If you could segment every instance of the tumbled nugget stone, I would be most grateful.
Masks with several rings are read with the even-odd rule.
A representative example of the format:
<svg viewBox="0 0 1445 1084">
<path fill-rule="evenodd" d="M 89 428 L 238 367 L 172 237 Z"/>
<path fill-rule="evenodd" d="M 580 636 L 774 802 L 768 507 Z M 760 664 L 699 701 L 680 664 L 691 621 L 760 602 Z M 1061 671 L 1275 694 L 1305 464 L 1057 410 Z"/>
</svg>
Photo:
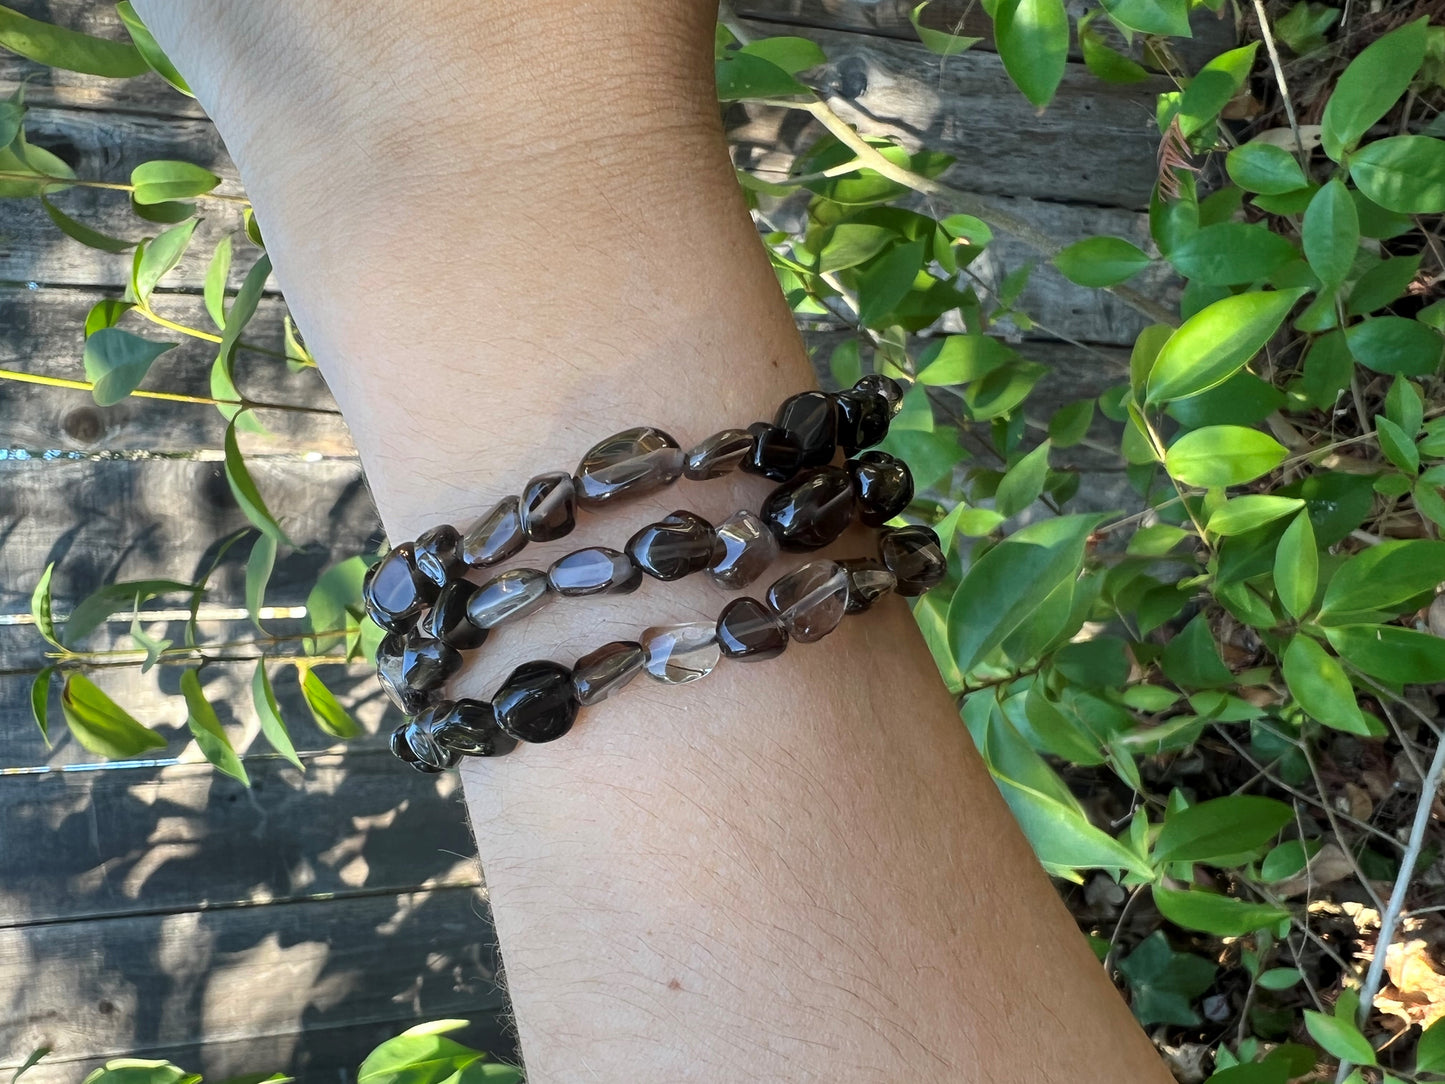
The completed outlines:
<svg viewBox="0 0 1445 1084">
<path fill-rule="evenodd" d="M 562 596 L 583 596 L 603 593 L 614 594 L 626 594 L 636 590 L 642 582 L 642 572 L 627 555 L 606 547 L 589 547 L 569 553 L 552 564 L 547 574 L 551 588 Z"/>
<path fill-rule="evenodd" d="M 384 638 L 378 648 L 378 677 L 384 689 L 402 711 L 414 715 L 439 699 L 439 690 L 462 665 L 462 657 L 455 648 L 413 629 L 403 636 L 392 633 Z"/>
<path fill-rule="evenodd" d="M 741 510 L 728 517 L 717 527 L 716 536 L 721 549 L 709 571 L 714 581 L 726 589 L 741 589 L 756 580 L 777 559 L 780 549 L 777 539 L 764 521 L 751 511 Z"/>
<path fill-rule="evenodd" d="M 788 634 L 780 618 L 761 602 L 748 596 L 732 600 L 723 610 L 716 625 L 716 637 L 722 654 L 729 658 L 750 661 L 760 661 L 773 658 L 782 653 L 787 646 Z"/>
<path fill-rule="evenodd" d="M 650 676 L 666 684 L 681 684 L 695 681 L 710 674 L 720 661 L 720 649 L 716 639 L 716 625 L 711 622 L 693 622 L 648 628 L 643 634 L 641 641 L 644 651 L 644 667 Z"/>
<path fill-rule="evenodd" d="M 888 402 L 881 394 L 850 389 L 839 393 L 835 397 L 838 421 L 838 443 L 846 455 L 852 456 L 862 449 L 878 444 L 887 436 L 892 416 Z"/>
<path fill-rule="evenodd" d="M 754 439 L 752 434 L 742 429 L 727 429 L 714 434 L 696 445 L 685 454 L 683 475 L 691 480 L 708 480 L 723 476 L 739 468 L 743 461 L 753 449 Z"/>
<path fill-rule="evenodd" d="M 460 534 L 453 526 L 444 524 L 427 530 L 414 541 L 414 562 L 418 571 L 439 589 L 445 587 L 448 582 L 462 573 L 464 568 L 459 552 Z"/>
<path fill-rule="evenodd" d="M 797 438 L 782 428 L 761 421 L 748 426 L 748 432 L 753 436 L 753 445 L 739 466 L 743 472 L 759 475 L 781 483 L 794 476 L 802 466 L 803 450 Z"/>
<path fill-rule="evenodd" d="M 488 637 L 488 631 L 475 626 L 467 617 L 469 603 L 477 588 L 471 582 L 458 579 L 448 583 L 419 624 L 423 632 L 460 650 L 471 650 L 482 646 Z"/>
<path fill-rule="evenodd" d="M 897 577 L 896 593 L 905 597 L 914 597 L 922 594 L 943 580 L 947 572 L 947 560 L 942 551 L 938 535 L 929 528 L 921 526 L 906 526 L 901 528 L 885 529 L 879 537 L 880 555 L 884 563 Z"/>
<path fill-rule="evenodd" d="M 467 612 L 468 620 L 479 628 L 489 630 L 501 622 L 526 616 L 546 604 L 552 598 L 547 573 L 530 567 L 505 571 L 478 588 L 469 601 Z"/>
<path fill-rule="evenodd" d="M 411 763 L 415 766 L 425 765 L 436 771 L 442 771 L 455 766 L 461 755 L 458 751 L 444 747 L 436 740 L 432 728 L 433 719 L 439 711 L 449 710 L 452 705 L 452 701 L 441 701 L 422 712 L 404 726 L 402 731 L 404 740 L 412 755 Z"/>
<path fill-rule="evenodd" d="M 807 468 L 793 479 L 776 488 L 766 499 L 761 509 L 761 517 L 769 526 L 784 550 L 804 551 L 822 548 L 838 538 L 852 521 L 856 505 L 852 482 L 846 469 L 830 466 Z"/>
<path fill-rule="evenodd" d="M 454 702 L 444 701 L 431 710 L 429 729 L 437 744 L 463 755 L 489 757 L 505 755 L 516 748 L 518 741 L 497 726 L 493 706 L 485 701 L 464 698 Z"/>
<path fill-rule="evenodd" d="M 576 497 L 574 480 L 571 475 L 561 472 L 551 472 L 534 477 L 525 487 L 520 502 L 523 531 L 528 539 L 535 542 L 551 541 L 568 535 L 575 526 Z"/>
<path fill-rule="evenodd" d="M 902 513 L 914 497 L 914 483 L 911 473 L 903 461 L 885 452 L 870 450 L 847 462 L 847 466 L 858 502 L 860 521 L 867 526 L 878 527 Z"/>
<path fill-rule="evenodd" d="M 767 603 L 779 617 L 791 638 L 802 643 L 815 642 L 835 629 L 845 613 L 848 588 L 848 575 L 837 563 L 829 560 L 819 560 L 807 564 L 775 581 L 767 592 Z"/>
<path fill-rule="evenodd" d="M 575 695 L 581 706 L 591 706 L 604 700 L 623 687 L 642 672 L 644 661 L 644 652 L 640 643 L 629 641 L 616 641 L 605 644 L 577 660 L 572 669 L 572 678 Z"/>
<path fill-rule="evenodd" d="M 488 513 L 471 526 L 463 536 L 459 548 L 463 560 L 469 567 L 485 567 L 497 564 L 513 556 L 525 547 L 528 540 L 521 526 L 520 499 L 516 496 L 510 496 L 503 499 Z"/>
<path fill-rule="evenodd" d="M 411 627 L 416 616 L 436 598 L 439 588 L 416 569 L 412 544 L 408 542 L 395 547 L 364 577 L 363 594 L 368 611 L 379 626 L 394 632 L 401 632 Z"/>
<path fill-rule="evenodd" d="M 683 470 L 683 452 L 675 439 L 661 430 L 651 427 L 636 427 L 613 435 L 600 442 L 585 454 L 575 474 L 576 498 L 581 507 L 594 508 L 625 499 L 641 496 L 663 488 L 677 480 Z"/>
<path fill-rule="evenodd" d="M 713 526 L 697 514 L 682 510 L 678 510 L 638 531 L 626 544 L 626 553 L 635 565 L 647 574 L 659 580 L 670 581 L 707 569 L 714 563 L 720 548 Z"/>
<path fill-rule="evenodd" d="M 875 393 L 883 397 L 888 406 L 891 418 L 901 412 L 905 392 L 903 387 L 894 379 L 885 375 L 875 373 L 863 376 L 855 384 L 853 390 Z"/>
<path fill-rule="evenodd" d="M 579 707 L 568 668 L 550 660 L 538 660 L 522 664 L 509 675 L 493 698 L 492 707 L 495 720 L 500 729 L 517 740 L 532 743 L 548 742 L 561 737 L 573 726 Z"/>
<path fill-rule="evenodd" d="M 848 592 L 845 613 L 853 614 L 867 611 L 877 599 L 895 589 L 897 581 L 896 576 L 878 560 L 870 558 L 854 558 L 838 561 L 848 577 Z"/>
<path fill-rule="evenodd" d="M 819 391 L 808 391 L 791 396 L 780 405 L 773 423 L 794 437 L 802 448 L 801 465 L 806 466 L 819 466 L 831 462 L 836 449 L 837 425 L 836 406 L 832 395 Z"/>
</svg>

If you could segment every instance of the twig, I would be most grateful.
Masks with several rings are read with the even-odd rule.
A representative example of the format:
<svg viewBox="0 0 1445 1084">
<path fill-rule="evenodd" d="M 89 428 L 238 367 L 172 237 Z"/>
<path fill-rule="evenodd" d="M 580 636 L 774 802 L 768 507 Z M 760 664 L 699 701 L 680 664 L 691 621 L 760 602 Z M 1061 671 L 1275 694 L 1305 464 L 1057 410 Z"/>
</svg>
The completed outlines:
<svg viewBox="0 0 1445 1084">
<path fill-rule="evenodd" d="M 1252 0 L 1260 25 L 1261 32 L 1273 70 L 1274 76 L 1282 98 L 1290 128 L 1294 137 L 1301 164 L 1308 169 L 1308 153 L 1304 146 L 1291 98 L 1286 83 L 1281 63 L 1267 16 L 1263 0 Z"/>
</svg>

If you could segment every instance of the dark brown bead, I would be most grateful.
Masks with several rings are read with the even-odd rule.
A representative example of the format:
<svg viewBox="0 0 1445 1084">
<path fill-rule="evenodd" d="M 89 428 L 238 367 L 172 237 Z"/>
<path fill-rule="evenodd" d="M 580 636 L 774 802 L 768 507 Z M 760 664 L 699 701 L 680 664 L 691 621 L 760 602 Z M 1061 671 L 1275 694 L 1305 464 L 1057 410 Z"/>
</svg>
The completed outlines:
<svg viewBox="0 0 1445 1084">
<path fill-rule="evenodd" d="M 578 702 L 583 706 L 590 706 L 602 701 L 627 684 L 643 671 L 644 652 L 640 643 L 628 641 L 616 641 L 604 645 L 577 660 L 572 670 L 573 687 Z"/>
<path fill-rule="evenodd" d="M 449 582 L 420 623 L 420 629 L 425 634 L 442 641 L 459 650 L 470 650 L 483 646 L 490 633 L 474 624 L 467 619 L 468 606 L 478 587 L 466 580 L 458 579 Z"/>
<path fill-rule="evenodd" d="M 803 450 L 797 439 L 785 430 L 764 422 L 758 422 L 748 427 L 754 443 L 740 465 L 740 469 L 747 473 L 760 475 L 774 481 L 785 481 L 793 477 L 802 466 Z"/>
<path fill-rule="evenodd" d="M 500 563 L 519 552 L 527 544 L 527 537 L 522 528 L 519 497 L 510 496 L 503 499 L 486 515 L 469 528 L 461 540 L 460 551 L 463 560 L 470 568 L 486 567 Z"/>
<path fill-rule="evenodd" d="M 567 554 L 552 564 L 547 574 L 551 588 L 562 596 L 584 596 L 596 594 L 627 594 L 636 590 L 642 582 L 642 571 L 624 554 L 606 547 L 590 547 Z"/>
<path fill-rule="evenodd" d="M 902 386 L 891 377 L 876 373 L 863 376 L 854 384 L 854 390 L 877 393 L 882 396 L 888 404 L 890 418 L 895 416 L 901 411 L 905 392 Z"/>
<path fill-rule="evenodd" d="M 856 502 L 848 471 L 837 467 L 825 466 L 806 469 L 795 478 L 774 490 L 766 499 L 760 511 L 761 518 L 767 523 L 784 549 L 798 551 L 818 549 L 836 540 L 852 521 Z"/>
<path fill-rule="evenodd" d="M 785 650 L 788 640 L 788 634 L 779 617 L 761 602 L 749 597 L 733 599 L 724 609 L 717 622 L 716 638 L 723 655 L 735 659 L 758 661 L 774 658 Z"/>
<path fill-rule="evenodd" d="M 796 439 L 802 450 L 801 466 L 823 466 L 832 460 L 837 447 L 837 423 L 835 402 L 832 396 L 820 391 L 808 391 L 791 396 L 781 404 L 774 421 L 776 426 L 785 430 Z"/>
<path fill-rule="evenodd" d="M 721 547 L 711 524 L 696 514 L 680 509 L 638 531 L 627 543 L 626 552 L 636 566 L 652 577 L 666 581 L 675 580 L 710 567 L 720 554 Z"/>
<path fill-rule="evenodd" d="M 402 632 L 412 626 L 417 615 L 436 598 L 440 588 L 416 570 L 412 544 L 407 542 L 393 548 L 364 580 L 363 595 L 367 610 L 378 625 L 393 632 Z"/>
<path fill-rule="evenodd" d="M 500 729 L 520 741 L 539 743 L 555 740 L 568 732 L 574 723 L 579 707 L 573 686 L 571 672 L 565 666 L 548 660 L 537 660 L 520 665 L 508 677 L 494 696 L 492 704 L 495 719 Z"/>
<path fill-rule="evenodd" d="M 900 528 L 884 529 L 879 538 L 880 555 L 885 565 L 897 578 L 896 594 L 906 597 L 914 597 L 922 594 L 942 581 L 947 574 L 947 560 L 942 551 L 938 536 L 929 528 L 921 526 L 907 526 Z"/>
<path fill-rule="evenodd" d="M 853 558 L 838 561 L 839 566 L 843 568 L 848 578 L 846 613 L 853 614 L 867 611 L 876 600 L 894 589 L 898 580 L 880 561 L 870 558 Z"/>
<path fill-rule="evenodd" d="M 711 578 L 725 589 L 736 590 L 747 586 L 770 567 L 779 555 L 779 544 L 770 527 L 754 513 L 740 509 L 718 525 L 716 532 L 719 545 L 719 554 L 710 569 Z"/>
<path fill-rule="evenodd" d="M 723 476 L 738 468 L 753 449 L 754 437 L 750 432 L 738 429 L 728 429 L 712 435 L 688 451 L 684 461 L 684 476 L 691 480 L 707 480 Z"/>
<path fill-rule="evenodd" d="M 565 536 L 574 529 L 576 508 L 575 487 L 572 476 L 562 472 L 552 472 L 537 476 L 527 483 L 521 498 L 521 515 L 523 531 L 529 540 L 535 542 L 551 541 Z"/>
<path fill-rule="evenodd" d="M 596 508 L 619 500 L 641 496 L 669 485 L 682 474 L 683 454 L 675 439 L 659 429 L 651 427 L 635 427 L 614 435 L 597 444 L 586 453 L 575 475 L 577 503 L 584 508 Z"/>
<path fill-rule="evenodd" d="M 488 757 L 505 755 L 517 747 L 517 740 L 497 727 L 492 705 L 484 701 L 465 698 L 453 702 L 444 700 L 428 713 L 428 730 L 438 746 L 461 755 Z"/>
<path fill-rule="evenodd" d="M 851 389 L 838 393 L 835 397 L 838 419 L 838 443 L 846 455 L 853 456 L 861 449 L 876 445 L 887 436 L 892 415 L 887 401 L 881 394 Z"/>
<path fill-rule="evenodd" d="M 867 526 L 878 527 L 902 513 L 914 497 L 914 483 L 907 465 L 900 459 L 882 451 L 868 451 L 847 463 L 858 505 L 860 521 Z"/>
<path fill-rule="evenodd" d="M 766 596 L 768 604 L 779 617 L 791 638 L 801 643 L 815 642 L 836 628 L 845 613 L 848 581 L 846 573 L 837 563 L 826 560 L 819 560 L 808 563 L 776 580 L 770 587 Z"/>
<path fill-rule="evenodd" d="M 423 635 L 417 628 L 404 635 L 390 634 L 381 641 L 377 654 L 378 677 L 385 691 L 404 713 L 413 715 L 438 701 L 441 687 L 462 665 L 462 657 L 456 649 L 439 640 Z"/>
<path fill-rule="evenodd" d="M 432 528 L 420 535 L 414 542 L 414 562 L 418 571 L 439 589 L 443 588 L 450 580 L 461 575 L 465 568 L 458 550 L 460 541 L 460 534 L 452 525 L 442 525 Z"/>
</svg>

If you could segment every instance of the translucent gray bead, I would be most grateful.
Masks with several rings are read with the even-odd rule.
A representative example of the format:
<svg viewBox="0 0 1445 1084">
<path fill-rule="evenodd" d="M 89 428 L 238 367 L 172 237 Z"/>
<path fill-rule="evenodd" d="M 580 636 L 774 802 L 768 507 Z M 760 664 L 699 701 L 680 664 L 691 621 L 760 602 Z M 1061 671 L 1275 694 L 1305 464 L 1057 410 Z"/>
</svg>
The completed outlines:
<svg viewBox="0 0 1445 1084">
<path fill-rule="evenodd" d="M 780 548 L 776 537 L 760 517 L 750 511 L 741 510 L 728 517 L 716 528 L 716 537 L 722 551 L 709 570 L 711 577 L 721 586 L 727 589 L 741 589 L 756 580 L 778 557 Z"/>
<path fill-rule="evenodd" d="M 552 564 L 547 574 L 552 589 L 562 596 L 582 596 L 605 593 L 612 594 L 626 594 L 636 590 L 642 582 L 642 571 L 624 554 L 606 547 L 590 547 L 569 553 Z"/>
<path fill-rule="evenodd" d="M 486 515 L 469 528 L 462 538 L 459 549 L 463 560 L 470 567 L 486 567 L 500 563 L 519 552 L 528 542 L 522 527 L 519 497 L 511 496 L 503 499 Z"/>
<path fill-rule="evenodd" d="M 697 680 L 708 675 L 718 664 L 721 652 L 716 639 L 716 625 L 711 622 L 695 622 L 650 628 L 644 632 L 641 641 L 644 652 L 644 666 L 649 675 L 666 684 L 682 684 Z"/>
<path fill-rule="evenodd" d="M 467 610 L 467 619 L 480 629 L 491 629 L 502 621 L 518 618 L 536 611 L 553 597 L 546 572 L 537 569 L 522 568 L 507 571 L 482 584 L 470 599 Z"/>
<path fill-rule="evenodd" d="M 576 500 L 582 507 L 595 508 L 624 499 L 644 495 L 665 487 L 678 479 L 683 471 L 683 453 L 675 439 L 661 430 L 651 427 L 636 427 L 613 435 L 600 442 L 586 453 L 575 474 Z"/>
<path fill-rule="evenodd" d="M 860 613 L 869 609 L 876 600 L 897 587 L 897 577 L 879 561 L 868 558 L 853 558 L 838 562 L 848 576 L 848 592 L 846 610 L 848 614 Z"/>
<path fill-rule="evenodd" d="M 743 461 L 752 451 L 754 440 L 753 434 L 741 429 L 729 429 L 714 434 L 690 449 L 685 456 L 683 473 L 689 480 L 707 480 L 723 476 L 739 468 Z"/>
<path fill-rule="evenodd" d="M 604 645 L 577 660 L 573 667 L 572 676 L 575 695 L 581 706 L 590 706 L 602 701 L 627 684 L 643 671 L 644 651 L 640 643 L 628 641 L 616 641 Z"/>
<path fill-rule="evenodd" d="M 807 564 L 775 581 L 767 592 L 767 602 L 782 621 L 792 639 L 804 643 L 817 641 L 837 627 L 845 612 L 848 593 L 848 575 L 842 567 L 830 560 L 819 560 Z"/>
<path fill-rule="evenodd" d="M 551 541 L 569 534 L 575 526 L 576 496 L 573 476 L 560 472 L 550 472 L 536 477 L 528 482 L 521 497 L 522 528 L 527 538 L 535 542 Z"/>
</svg>

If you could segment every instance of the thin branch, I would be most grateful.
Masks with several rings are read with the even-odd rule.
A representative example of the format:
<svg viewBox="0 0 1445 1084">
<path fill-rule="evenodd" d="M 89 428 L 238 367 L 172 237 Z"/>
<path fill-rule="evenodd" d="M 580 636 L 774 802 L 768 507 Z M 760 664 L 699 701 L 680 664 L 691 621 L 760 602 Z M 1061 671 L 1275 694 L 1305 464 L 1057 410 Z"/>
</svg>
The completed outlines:
<svg viewBox="0 0 1445 1084">
<path fill-rule="evenodd" d="M 340 411 L 326 408 L 317 408 L 244 399 L 230 400 L 174 393 L 134 390 L 129 394 L 134 397 L 211 406 L 235 406 L 245 409 L 274 410 L 323 415 L 340 415 Z M 0 379 L 82 391 L 94 391 L 93 382 L 63 378 L 47 375 L 0 369 Z"/>
<path fill-rule="evenodd" d="M 1307 168 L 1308 162 L 1308 153 L 1304 146 L 1290 94 L 1288 90 L 1276 45 L 1266 12 L 1263 0 L 1252 0 L 1259 21 L 1261 32 L 1273 70 L 1274 77 L 1282 98 L 1290 128 L 1294 137 L 1301 165 Z"/>
</svg>

